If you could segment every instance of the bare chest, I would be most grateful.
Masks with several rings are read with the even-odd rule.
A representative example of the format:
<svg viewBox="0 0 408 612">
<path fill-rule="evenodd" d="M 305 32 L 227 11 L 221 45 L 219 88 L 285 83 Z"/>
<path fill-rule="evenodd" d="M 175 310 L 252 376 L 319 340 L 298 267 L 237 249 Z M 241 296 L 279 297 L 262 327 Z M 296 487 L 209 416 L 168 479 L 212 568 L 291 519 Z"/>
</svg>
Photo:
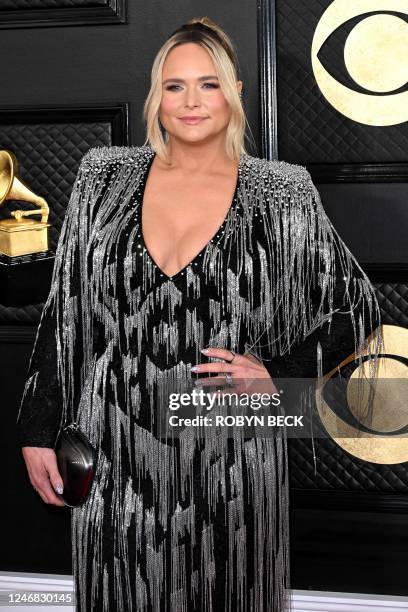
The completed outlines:
<svg viewBox="0 0 408 612">
<path fill-rule="evenodd" d="M 145 187 L 141 211 L 141 223 L 144 242 L 151 258 L 160 270 L 168 276 L 174 275 L 184 268 L 203 250 L 220 228 L 229 212 L 235 192 L 237 177 L 233 176 L 211 180 L 202 178 L 183 181 L 168 178 L 157 173 L 154 177 L 150 177 Z"/>
</svg>

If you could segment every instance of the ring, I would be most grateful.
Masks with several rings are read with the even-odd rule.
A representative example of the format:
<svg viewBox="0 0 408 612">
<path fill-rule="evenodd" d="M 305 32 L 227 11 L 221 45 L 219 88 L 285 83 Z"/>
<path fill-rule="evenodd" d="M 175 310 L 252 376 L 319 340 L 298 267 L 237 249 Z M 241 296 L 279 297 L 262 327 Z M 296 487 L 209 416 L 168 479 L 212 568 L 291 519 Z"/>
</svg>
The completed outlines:
<svg viewBox="0 0 408 612">
<path fill-rule="evenodd" d="M 228 363 L 232 363 L 235 358 L 236 354 L 231 350 L 228 351 L 232 354 L 232 359 L 229 360 Z"/>
<path fill-rule="evenodd" d="M 227 373 L 225 373 L 225 379 L 227 384 L 231 386 L 232 384 L 233 386 L 233 379 L 231 374 Z"/>
</svg>

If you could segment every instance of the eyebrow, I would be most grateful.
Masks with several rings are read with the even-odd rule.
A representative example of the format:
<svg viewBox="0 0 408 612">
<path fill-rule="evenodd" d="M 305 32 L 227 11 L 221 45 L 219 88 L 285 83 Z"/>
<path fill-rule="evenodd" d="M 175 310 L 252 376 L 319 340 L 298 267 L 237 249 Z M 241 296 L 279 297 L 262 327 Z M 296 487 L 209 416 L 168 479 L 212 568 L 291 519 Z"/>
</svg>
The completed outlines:
<svg viewBox="0 0 408 612">
<path fill-rule="evenodd" d="M 164 85 L 165 84 L 168 82 L 175 82 L 184 83 L 185 81 L 184 79 L 178 78 L 170 78 L 165 80 L 164 80 L 162 84 Z M 198 78 L 198 81 L 202 81 L 212 79 L 217 79 L 218 81 L 218 77 L 214 75 L 205 75 L 207 76 L 202 76 Z"/>
</svg>

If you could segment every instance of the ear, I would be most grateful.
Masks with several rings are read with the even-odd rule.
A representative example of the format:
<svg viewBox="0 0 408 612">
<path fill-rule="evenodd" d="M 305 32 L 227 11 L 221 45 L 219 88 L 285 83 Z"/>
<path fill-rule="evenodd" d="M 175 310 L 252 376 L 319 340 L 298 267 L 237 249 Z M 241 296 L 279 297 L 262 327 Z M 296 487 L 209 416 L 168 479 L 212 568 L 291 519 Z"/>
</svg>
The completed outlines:
<svg viewBox="0 0 408 612">
<path fill-rule="evenodd" d="M 238 82 L 237 80 L 237 89 L 239 95 L 242 92 L 243 82 L 244 81 L 239 80 Z"/>
</svg>

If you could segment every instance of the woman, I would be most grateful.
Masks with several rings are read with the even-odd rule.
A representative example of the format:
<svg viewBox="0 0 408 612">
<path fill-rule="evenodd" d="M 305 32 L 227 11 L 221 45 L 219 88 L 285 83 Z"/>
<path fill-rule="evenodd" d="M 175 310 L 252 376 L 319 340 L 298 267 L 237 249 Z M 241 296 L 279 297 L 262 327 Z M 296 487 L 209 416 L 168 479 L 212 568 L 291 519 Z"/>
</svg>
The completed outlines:
<svg viewBox="0 0 408 612">
<path fill-rule="evenodd" d="M 175 439 L 169 440 L 163 387 L 181 390 L 201 374 L 218 373 L 230 382 L 259 378 L 270 381 L 276 376 L 316 376 L 318 369 L 327 371 L 359 347 L 378 322 L 378 310 L 371 285 L 327 220 L 309 173 L 301 166 L 251 157 L 244 150 L 245 115 L 239 97 L 243 82 L 237 79 L 237 60 L 229 38 L 211 21 L 204 17 L 179 28 L 162 46 L 153 63 L 151 88 L 145 106 L 148 139 L 142 147 L 107 147 L 91 149 L 82 160 L 60 235 L 50 294 L 42 313 L 19 416 L 20 440 L 30 479 L 45 502 L 62 505 L 54 492 L 61 483 L 53 447 L 64 416 L 79 413 L 79 424 L 98 450 L 98 470 L 86 504 L 72 510 L 73 561 L 78 611 L 97 610 L 279 611 L 289 610 L 288 493 L 285 437 L 241 439 L 238 435 L 226 437 L 213 430 L 199 441 L 188 427 Z"/>
</svg>

